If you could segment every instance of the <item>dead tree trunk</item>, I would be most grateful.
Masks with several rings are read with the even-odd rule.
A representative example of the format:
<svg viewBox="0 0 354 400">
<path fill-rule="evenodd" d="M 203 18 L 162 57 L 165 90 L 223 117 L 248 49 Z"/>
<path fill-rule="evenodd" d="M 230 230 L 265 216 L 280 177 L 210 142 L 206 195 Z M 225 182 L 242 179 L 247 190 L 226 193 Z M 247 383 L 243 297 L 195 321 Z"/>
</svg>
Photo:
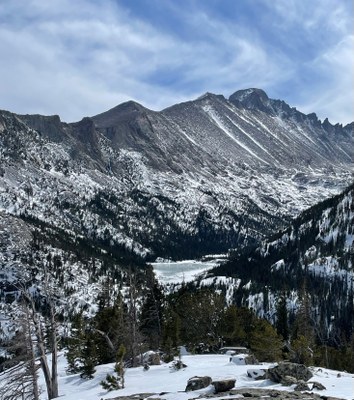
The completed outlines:
<svg viewBox="0 0 354 400">
<path fill-rule="evenodd" d="M 24 328 L 25 330 L 25 334 L 27 351 L 29 356 L 29 360 L 28 371 L 31 376 L 32 384 L 32 394 L 34 400 L 39 400 L 38 372 L 37 372 L 39 367 L 36 362 L 36 358 L 34 342 L 33 343 L 32 336 L 31 321 L 29 309 L 26 305 L 24 308 L 25 324 Z"/>
<path fill-rule="evenodd" d="M 40 367 L 37 362 L 35 348 L 36 344 L 33 340 L 33 326 L 30 311 L 27 304 L 23 302 L 20 306 L 21 315 L 17 321 L 19 329 L 18 332 L 13 340 L 13 344 L 8 347 L 8 351 L 14 355 L 9 361 L 5 361 L 4 366 L 5 370 L 1 377 L 2 385 L 0 385 L 0 398 L 3 400 L 16 400 L 20 398 L 23 400 L 39 400 L 38 371 Z"/>
<path fill-rule="evenodd" d="M 58 354 L 57 331 L 57 327 L 55 317 L 55 313 L 54 306 L 50 298 L 50 317 L 51 339 L 51 347 L 52 361 L 51 382 L 52 398 L 55 398 L 59 396 L 58 389 L 58 374 L 57 370 L 58 360 Z"/>
<path fill-rule="evenodd" d="M 40 319 L 35 310 L 35 306 L 32 297 L 24 290 L 22 294 L 26 300 L 30 308 L 31 315 L 36 337 L 40 363 L 43 373 L 45 379 L 48 398 L 49 400 L 58 397 L 57 365 L 57 340 L 54 308 L 50 298 L 50 318 L 52 357 L 51 369 L 50 369 L 46 353 L 45 340 L 42 325 Z"/>
<path fill-rule="evenodd" d="M 129 275 L 129 292 L 128 313 L 127 317 L 128 319 L 128 344 L 130 352 L 130 355 L 133 367 L 136 367 L 139 363 L 138 357 L 140 353 L 140 348 L 141 336 L 139 331 L 138 308 L 138 292 L 136 282 L 136 278 L 130 270 Z"/>
</svg>

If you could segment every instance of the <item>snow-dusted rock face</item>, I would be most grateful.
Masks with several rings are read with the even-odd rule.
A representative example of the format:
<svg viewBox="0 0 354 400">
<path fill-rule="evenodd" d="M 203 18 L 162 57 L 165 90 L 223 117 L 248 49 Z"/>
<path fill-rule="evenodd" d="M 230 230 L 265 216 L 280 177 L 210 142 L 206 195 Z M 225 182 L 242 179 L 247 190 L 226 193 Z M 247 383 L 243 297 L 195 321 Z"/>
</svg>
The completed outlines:
<svg viewBox="0 0 354 400">
<path fill-rule="evenodd" d="M 61 122 L 58 116 L 16 115 L 5 111 L 0 113 L 0 209 L 12 215 L 35 219 L 49 226 L 98 242 L 107 251 L 115 246 L 142 257 L 171 256 L 177 258 L 189 258 L 201 254 L 224 251 L 229 248 L 247 244 L 281 227 L 288 219 L 314 203 L 339 191 L 350 181 L 352 133 L 353 126 L 331 125 L 327 120 L 321 124 L 315 114 L 305 115 L 281 101 L 271 99 L 260 89 L 249 89 L 237 92 L 228 100 L 221 96 L 208 93 L 196 100 L 176 105 L 159 112 L 153 112 L 134 102 L 127 102 L 99 115 L 69 124 Z"/>
</svg>

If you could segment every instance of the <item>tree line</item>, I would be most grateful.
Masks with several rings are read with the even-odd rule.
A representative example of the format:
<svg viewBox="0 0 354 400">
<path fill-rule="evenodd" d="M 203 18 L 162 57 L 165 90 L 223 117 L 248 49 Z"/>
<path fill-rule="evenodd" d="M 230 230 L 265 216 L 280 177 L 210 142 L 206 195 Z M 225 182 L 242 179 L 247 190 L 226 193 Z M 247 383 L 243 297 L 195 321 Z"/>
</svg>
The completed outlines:
<svg viewBox="0 0 354 400">
<path fill-rule="evenodd" d="M 285 359 L 300 363 L 315 365 L 353 372 L 354 350 L 353 336 L 348 340 L 339 336 L 330 338 L 316 324 L 311 315 L 310 309 L 311 305 L 307 290 L 303 287 L 298 311 L 293 315 L 289 314 L 286 304 L 286 295 L 280 295 L 277 301 L 276 321 L 274 325 L 265 319 L 257 317 L 256 313 L 249 308 L 226 304 L 222 291 L 208 288 L 197 289 L 193 284 L 182 285 L 180 289 L 170 294 L 165 294 L 157 282 L 151 269 L 146 269 L 146 285 L 131 273 L 124 295 L 112 291 L 108 280 L 97 298 L 98 310 L 94 316 L 89 316 L 83 312 L 72 313 L 69 324 L 70 333 L 64 336 L 59 333 L 54 297 L 47 293 L 47 314 L 42 316 L 28 290 L 22 288 L 18 300 L 20 305 L 17 332 L 7 349 L 8 357 L 0 365 L 3 370 L 10 372 L 7 376 L 8 384 L 0 390 L 3 400 L 15 400 L 20 392 L 26 395 L 22 398 L 38 400 L 39 396 L 38 379 L 38 369 L 42 369 L 45 378 L 48 398 L 52 399 L 59 395 L 57 376 L 57 359 L 58 347 L 65 349 L 68 365 L 68 373 L 80 374 L 83 379 L 93 378 L 97 364 L 115 363 L 112 371 L 101 384 L 107 390 L 123 388 L 125 368 L 143 365 L 142 353 L 152 349 L 167 362 L 172 361 L 178 353 L 179 346 L 186 346 L 191 353 L 216 353 L 221 346 L 246 346 L 259 361 L 277 361 Z M 49 364 L 48 351 L 51 355 L 51 364 Z"/>
</svg>

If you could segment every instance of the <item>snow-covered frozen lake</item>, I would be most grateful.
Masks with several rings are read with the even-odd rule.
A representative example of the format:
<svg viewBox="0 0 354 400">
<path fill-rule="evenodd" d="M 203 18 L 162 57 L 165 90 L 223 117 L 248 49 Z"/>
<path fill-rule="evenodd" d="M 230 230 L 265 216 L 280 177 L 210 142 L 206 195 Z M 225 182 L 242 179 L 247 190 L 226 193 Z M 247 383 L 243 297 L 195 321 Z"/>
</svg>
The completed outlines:
<svg viewBox="0 0 354 400">
<path fill-rule="evenodd" d="M 159 282 L 163 284 L 177 283 L 188 282 L 195 280 L 198 276 L 202 274 L 206 271 L 214 267 L 220 263 L 220 258 L 215 258 L 209 261 L 205 261 L 187 260 L 175 262 L 158 262 L 152 263 L 156 276 Z"/>
</svg>

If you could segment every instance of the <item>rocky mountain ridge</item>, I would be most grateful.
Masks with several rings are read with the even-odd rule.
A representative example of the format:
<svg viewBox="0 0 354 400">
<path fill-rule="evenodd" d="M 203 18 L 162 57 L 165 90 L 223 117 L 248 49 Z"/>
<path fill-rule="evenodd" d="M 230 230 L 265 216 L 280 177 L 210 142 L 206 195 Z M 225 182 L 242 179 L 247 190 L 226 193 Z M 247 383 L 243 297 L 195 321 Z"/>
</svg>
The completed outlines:
<svg viewBox="0 0 354 400">
<path fill-rule="evenodd" d="M 96 242 L 106 243 L 106 250 L 118 247 L 144 258 L 152 259 L 158 256 L 179 258 L 191 257 L 248 244 L 277 229 L 302 210 L 322 199 L 336 193 L 350 182 L 352 161 L 351 147 L 353 125 L 331 125 L 328 121 L 320 122 L 314 114 L 305 115 L 278 100 L 272 100 L 260 89 L 249 89 L 237 92 L 227 100 L 222 96 L 208 93 L 195 100 L 173 106 L 159 112 L 152 111 L 134 102 L 127 102 L 99 115 L 69 124 L 61 122 L 58 116 L 18 115 L 7 112 L 0 112 L 1 169 L 0 174 L 0 209 L 15 216 L 24 216 L 38 219 L 49 227 L 61 229 L 74 236 L 85 236 Z"/>
</svg>

